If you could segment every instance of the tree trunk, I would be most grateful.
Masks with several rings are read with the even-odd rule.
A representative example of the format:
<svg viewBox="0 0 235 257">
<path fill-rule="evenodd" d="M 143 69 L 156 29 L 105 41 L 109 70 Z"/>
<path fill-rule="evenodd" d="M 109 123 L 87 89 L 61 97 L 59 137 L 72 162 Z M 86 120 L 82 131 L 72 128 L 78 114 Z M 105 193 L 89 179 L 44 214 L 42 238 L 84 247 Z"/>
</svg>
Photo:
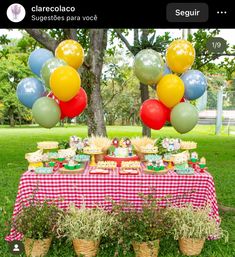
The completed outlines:
<svg viewBox="0 0 235 257">
<path fill-rule="evenodd" d="M 141 99 L 141 101 L 142 105 L 144 101 L 148 99 L 149 99 L 149 91 L 148 86 L 141 83 L 140 82 Z M 146 136 L 151 137 L 151 129 L 147 127 L 142 123 L 142 136 Z M 145 40 L 147 41 L 148 39 L 149 30 L 147 29 L 142 29 L 142 33 L 141 37 L 142 41 Z"/>
<path fill-rule="evenodd" d="M 104 119 L 104 115 L 102 101 L 100 86 L 100 81 L 103 64 L 103 58 L 107 43 L 107 30 L 101 29 L 89 29 L 90 37 L 90 46 L 89 50 L 88 55 L 81 69 L 81 74 L 82 84 L 85 89 L 88 96 L 88 109 L 86 110 L 88 118 L 88 135 L 101 135 L 106 136 L 107 134 Z M 58 41 L 54 39 L 47 33 L 40 29 L 25 29 L 29 34 L 49 50 L 54 51 L 59 43 Z M 64 29 L 65 37 L 77 40 L 77 29 Z"/>
<path fill-rule="evenodd" d="M 148 86 L 141 83 L 140 84 L 141 99 L 141 103 L 142 103 L 146 100 L 149 99 L 149 91 Z M 142 136 L 146 136 L 151 137 L 151 130 L 150 128 L 146 126 L 142 123 Z"/>
<path fill-rule="evenodd" d="M 107 30 L 101 29 L 90 29 L 90 46 L 88 56 L 86 62 L 89 68 L 91 79 L 87 86 L 91 87 L 90 94 L 88 97 L 89 101 L 88 110 L 88 136 L 94 135 L 98 135 L 107 136 L 106 128 L 104 118 L 104 114 L 102 100 L 100 84 L 101 76 L 102 72 L 104 52 L 106 48 L 107 42 Z"/>
<path fill-rule="evenodd" d="M 9 113 L 10 127 L 14 127 L 15 126 L 15 122 L 13 110 L 14 109 L 10 108 Z"/>
</svg>

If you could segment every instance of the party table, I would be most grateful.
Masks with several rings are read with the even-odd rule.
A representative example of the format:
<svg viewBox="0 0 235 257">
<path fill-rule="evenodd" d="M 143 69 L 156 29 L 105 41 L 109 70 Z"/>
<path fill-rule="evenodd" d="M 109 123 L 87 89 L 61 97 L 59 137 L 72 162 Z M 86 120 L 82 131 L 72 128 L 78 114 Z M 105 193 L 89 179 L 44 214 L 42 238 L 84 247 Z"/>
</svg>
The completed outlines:
<svg viewBox="0 0 235 257">
<path fill-rule="evenodd" d="M 159 175 L 145 174 L 142 170 L 139 175 L 119 175 L 118 168 L 109 174 L 89 174 L 89 169 L 96 169 L 93 167 L 87 167 L 83 174 L 60 174 L 56 172 L 52 174 L 38 174 L 28 171 L 21 176 L 17 197 L 13 213 L 13 219 L 21 210 L 24 203 L 26 203 L 28 198 L 33 195 L 38 199 L 42 200 L 46 198 L 53 199 L 57 202 L 58 206 L 64 209 L 68 207 L 69 203 L 74 202 L 78 207 L 85 203 L 87 208 L 91 208 L 98 204 L 108 209 L 111 208 L 110 198 L 118 202 L 123 199 L 131 201 L 136 208 L 140 208 L 142 201 L 138 193 L 151 194 L 158 198 L 163 198 L 162 203 L 169 201 L 174 204 L 179 205 L 183 203 L 192 203 L 196 208 L 203 205 L 208 202 L 211 207 L 211 211 L 210 215 L 219 223 L 219 216 L 213 177 L 207 172 L 201 173 L 197 172 L 193 175 L 179 175 L 172 171 L 165 175 Z M 12 228 L 10 234 L 6 237 L 6 241 L 19 240 L 23 236 Z"/>
</svg>

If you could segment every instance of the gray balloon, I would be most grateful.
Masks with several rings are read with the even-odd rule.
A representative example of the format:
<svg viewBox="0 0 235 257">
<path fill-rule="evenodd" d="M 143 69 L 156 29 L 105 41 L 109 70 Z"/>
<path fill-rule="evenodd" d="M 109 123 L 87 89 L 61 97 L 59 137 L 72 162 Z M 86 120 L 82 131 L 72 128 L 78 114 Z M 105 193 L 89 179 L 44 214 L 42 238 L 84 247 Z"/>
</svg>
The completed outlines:
<svg viewBox="0 0 235 257">
<path fill-rule="evenodd" d="M 198 112 L 196 108 L 196 107 L 189 103 L 183 102 L 185 103 L 180 103 L 175 106 L 172 110 L 171 112 L 170 119 L 172 125 L 175 129 L 178 132 L 182 134 L 191 131 L 196 125 L 198 121 Z"/>
<path fill-rule="evenodd" d="M 55 126 L 60 120 L 61 114 L 60 108 L 56 101 L 53 99 L 46 97 L 41 97 L 35 102 L 32 109 L 32 113 L 35 120 L 39 125 L 45 128 L 51 128 Z"/>
<path fill-rule="evenodd" d="M 163 74 L 164 68 L 164 63 L 162 58 L 160 54 L 157 52 L 151 49 L 144 49 L 139 52 L 135 57 L 134 64 L 134 72 L 136 76 L 139 80 L 142 83 L 146 85 L 152 85 L 157 83 L 161 78 Z"/>
</svg>

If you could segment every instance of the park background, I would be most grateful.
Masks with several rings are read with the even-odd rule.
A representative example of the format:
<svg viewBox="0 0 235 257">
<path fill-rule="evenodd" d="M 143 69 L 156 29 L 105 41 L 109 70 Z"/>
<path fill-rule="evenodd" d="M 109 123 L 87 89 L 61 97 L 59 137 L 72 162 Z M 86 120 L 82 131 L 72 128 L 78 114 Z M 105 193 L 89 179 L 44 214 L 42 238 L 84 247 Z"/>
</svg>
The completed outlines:
<svg viewBox="0 0 235 257">
<path fill-rule="evenodd" d="M 34 151 L 36 147 L 36 142 L 47 140 L 68 140 L 71 135 L 86 137 L 93 134 L 114 137 L 131 137 L 145 135 L 155 138 L 167 136 L 178 137 L 185 140 L 193 140 L 197 142 L 199 156 L 206 156 L 208 169 L 214 177 L 218 201 L 221 206 L 222 227 L 228 230 L 230 234 L 229 244 L 225 244 L 221 241 L 208 242 L 201 256 L 226 256 L 230 257 L 235 256 L 235 218 L 234 214 L 235 200 L 235 176 L 234 172 L 235 162 L 235 126 L 235 60 L 234 56 L 235 48 L 234 30 L 221 29 L 205 30 L 207 29 L 189 30 L 136 29 L 132 30 L 105 29 L 52 29 L 48 30 L 28 29 L 26 30 L 0 30 L 0 189 L 1 197 L 0 202 L 1 232 L 0 250 L 1 256 L 9 256 L 8 246 L 4 239 L 5 235 L 9 232 L 9 224 L 14 204 L 20 177 L 27 167 L 27 163 L 24 159 L 25 153 Z M 159 131 L 152 131 L 142 125 L 139 116 L 139 109 L 142 102 L 149 98 L 155 98 L 155 89 L 139 83 L 133 72 L 132 65 L 134 57 L 141 49 L 151 48 L 159 52 L 164 56 L 167 47 L 175 38 L 185 38 L 192 42 L 196 51 L 196 59 L 193 68 L 202 71 L 208 78 L 208 89 L 205 95 L 194 103 L 200 111 L 199 123 L 193 131 L 184 135 L 177 134 L 169 124 Z M 44 47 L 50 50 L 54 51 L 59 42 L 68 38 L 78 40 L 84 48 L 86 57 L 84 64 L 79 71 L 82 78 L 82 86 L 88 94 L 88 107 L 83 114 L 74 119 L 65 119 L 56 127 L 49 130 L 41 128 L 34 122 L 31 112 L 19 102 L 16 96 L 16 87 L 20 80 L 29 76 L 34 76 L 28 67 L 27 61 L 30 53 L 37 47 Z M 209 53 L 206 49 L 206 43 L 209 38 L 218 36 L 223 37 L 228 43 L 227 50 L 222 54 Z M 74 256 L 72 248 L 62 242 L 54 244 L 48 256 Z M 181 256 L 176 245 L 170 245 L 167 240 L 161 243 L 160 256 Z M 99 256 L 111 256 L 112 247 L 103 248 Z M 129 256 L 134 256 L 130 251 Z"/>
</svg>

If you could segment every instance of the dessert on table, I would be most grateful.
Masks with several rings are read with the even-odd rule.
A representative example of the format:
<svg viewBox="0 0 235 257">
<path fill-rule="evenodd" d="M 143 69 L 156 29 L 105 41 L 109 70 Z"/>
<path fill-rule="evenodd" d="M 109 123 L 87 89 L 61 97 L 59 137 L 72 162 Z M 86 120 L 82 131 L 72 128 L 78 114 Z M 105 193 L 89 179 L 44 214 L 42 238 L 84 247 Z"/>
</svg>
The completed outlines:
<svg viewBox="0 0 235 257">
<path fill-rule="evenodd" d="M 68 141 L 63 141 L 59 143 L 55 141 L 44 141 L 36 143 L 39 150 L 34 152 L 25 154 L 25 159 L 29 161 L 28 169 L 34 171 L 39 174 L 49 174 L 53 171 L 59 170 L 60 173 L 69 174 L 73 174 L 83 171 L 85 167 L 85 163 L 90 161 L 90 166 L 96 167 L 90 170 L 90 174 L 107 174 L 118 167 L 119 174 L 129 174 L 138 175 L 142 167 L 144 172 L 152 174 L 166 174 L 170 168 L 180 175 L 189 175 L 195 172 L 203 172 L 207 170 L 205 157 L 199 159 L 197 151 L 189 152 L 189 151 L 197 148 L 197 143 L 193 141 L 183 141 L 177 138 L 165 138 L 153 139 L 146 137 L 136 137 L 131 140 L 126 137 L 120 139 L 116 138 L 112 140 L 101 136 L 93 136 L 85 139 L 75 136 L 71 136 Z M 95 159 L 98 155 L 103 158 Z M 58 147 L 62 147 L 67 149 L 58 149 Z"/>
<path fill-rule="evenodd" d="M 145 166 L 144 171 L 146 173 L 160 175 L 167 174 L 168 171 L 165 166 L 164 162 L 162 158 L 162 156 L 158 155 L 157 154 L 157 158 L 148 158 L 148 160 L 146 164 L 146 168 Z"/>
<path fill-rule="evenodd" d="M 65 160 L 69 161 L 71 159 L 76 155 L 76 149 L 74 148 L 68 148 L 66 149 L 60 149 L 58 152 L 58 160 L 62 161 Z"/>
<path fill-rule="evenodd" d="M 29 153 L 27 153 L 25 154 L 25 158 L 28 162 L 29 163 L 28 166 L 28 170 L 34 170 L 38 167 L 43 167 L 43 151 L 41 150 L 37 150 L 37 151 Z"/>
<path fill-rule="evenodd" d="M 191 153 L 191 160 L 190 158 L 191 162 L 196 163 L 198 160 L 198 156 L 197 151 L 196 153 L 195 151 Z"/>
<path fill-rule="evenodd" d="M 90 160 L 90 156 L 86 154 L 79 154 L 75 155 L 73 159 L 78 162 L 89 162 Z"/>
<path fill-rule="evenodd" d="M 102 149 L 94 145 L 89 145 L 91 146 L 87 146 L 83 148 L 83 152 L 86 154 L 92 155 L 91 156 L 91 160 L 89 165 L 92 166 L 96 166 L 95 155 L 103 154 L 102 153 Z"/>
<path fill-rule="evenodd" d="M 51 167 L 39 167 L 35 168 L 35 173 L 38 174 L 52 174 L 53 172 L 53 168 Z"/>
<path fill-rule="evenodd" d="M 190 167 L 189 167 L 188 163 L 189 157 L 189 153 L 188 151 L 184 151 L 184 152 L 176 154 L 172 156 L 172 160 L 174 164 L 174 169 L 177 174 L 182 175 L 190 175 L 194 174 L 194 169 Z"/>
<path fill-rule="evenodd" d="M 139 159 L 139 158 L 133 151 L 133 147 L 130 139 L 128 138 L 124 138 L 120 139 L 114 138 L 112 142 L 112 144 L 110 148 L 109 147 L 108 155 L 104 156 L 104 160 L 107 161 L 114 161 L 116 162 L 118 167 L 121 167 L 121 162 L 126 161 L 138 161 Z"/>
<path fill-rule="evenodd" d="M 114 161 L 99 161 L 96 166 L 97 169 L 115 169 L 117 167 L 117 163 Z"/>
<path fill-rule="evenodd" d="M 154 144 L 149 144 L 145 146 L 143 146 L 139 149 L 141 149 L 141 153 L 145 154 L 146 152 L 146 154 L 157 153 L 158 151 L 158 147 L 153 145 Z"/>
<path fill-rule="evenodd" d="M 197 143 L 193 141 L 181 141 L 180 146 L 181 149 L 183 150 L 187 150 L 196 149 L 197 147 Z"/>
<path fill-rule="evenodd" d="M 153 162 L 156 161 L 154 162 L 161 160 L 162 160 L 162 156 L 157 154 L 147 154 L 144 156 L 144 160 L 148 162 Z"/>
<path fill-rule="evenodd" d="M 121 163 L 121 167 L 119 171 L 119 174 L 124 175 L 138 175 L 140 171 L 141 166 L 141 162 L 139 161 L 122 161 Z"/>
<path fill-rule="evenodd" d="M 43 142 L 38 142 L 37 144 L 37 148 L 44 151 L 43 152 L 43 153 L 48 152 L 56 152 L 58 151 L 59 143 L 55 141 L 41 141 Z"/>
</svg>

